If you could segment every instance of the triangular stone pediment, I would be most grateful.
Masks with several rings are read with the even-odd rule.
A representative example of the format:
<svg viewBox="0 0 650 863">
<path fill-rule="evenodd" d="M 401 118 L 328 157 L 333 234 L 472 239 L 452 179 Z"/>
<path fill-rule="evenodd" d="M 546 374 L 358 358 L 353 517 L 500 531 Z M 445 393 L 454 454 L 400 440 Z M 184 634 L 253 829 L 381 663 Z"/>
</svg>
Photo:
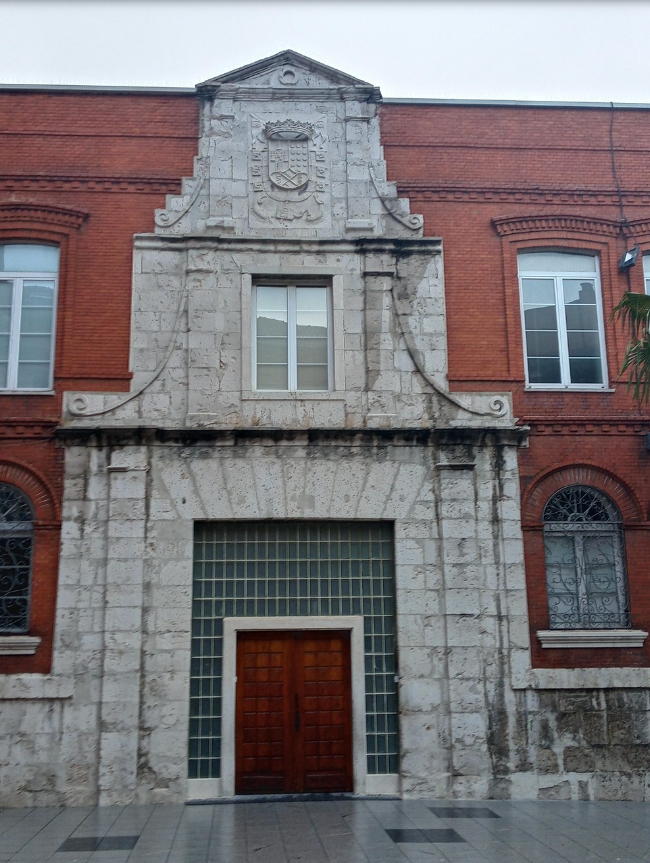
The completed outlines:
<svg viewBox="0 0 650 863">
<path fill-rule="evenodd" d="M 197 90 L 205 95 L 214 96 L 221 92 L 248 90 L 259 90 L 284 91 L 288 95 L 292 92 L 353 90 L 364 101 L 381 101 L 380 89 L 371 84 L 292 50 L 285 50 L 276 54 L 207 80 L 197 85 Z"/>
</svg>

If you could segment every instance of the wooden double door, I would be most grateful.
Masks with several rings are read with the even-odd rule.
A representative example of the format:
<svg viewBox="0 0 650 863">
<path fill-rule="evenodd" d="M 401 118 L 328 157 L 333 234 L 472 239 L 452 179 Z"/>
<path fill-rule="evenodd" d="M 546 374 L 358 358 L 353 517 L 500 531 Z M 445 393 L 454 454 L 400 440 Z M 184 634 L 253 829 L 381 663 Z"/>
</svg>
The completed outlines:
<svg viewBox="0 0 650 863">
<path fill-rule="evenodd" d="M 235 791 L 240 794 L 353 791 L 350 650 L 350 631 L 252 631 L 238 633 L 237 648 Z"/>
</svg>

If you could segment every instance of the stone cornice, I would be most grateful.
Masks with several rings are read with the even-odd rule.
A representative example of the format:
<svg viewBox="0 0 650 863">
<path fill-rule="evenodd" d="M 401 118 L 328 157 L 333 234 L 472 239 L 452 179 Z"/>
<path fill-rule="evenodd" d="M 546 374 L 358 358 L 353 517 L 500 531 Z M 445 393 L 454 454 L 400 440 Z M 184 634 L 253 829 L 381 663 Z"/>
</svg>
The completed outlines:
<svg viewBox="0 0 650 863">
<path fill-rule="evenodd" d="M 621 222 L 617 220 L 584 217 L 571 215 L 546 215 L 538 216 L 505 217 L 493 219 L 492 223 L 497 233 L 501 236 L 506 236 L 514 234 L 527 234 L 539 232 L 559 232 L 563 234 L 569 232 L 614 237 L 618 236 L 621 230 Z"/>
<path fill-rule="evenodd" d="M 163 177 L 109 176 L 88 177 L 71 175 L 39 175 L 17 174 L 0 174 L 0 191 L 74 191 L 148 193 L 174 194 L 180 190 L 181 178 Z"/>
<path fill-rule="evenodd" d="M 267 445 L 274 442 L 291 443 L 298 446 L 323 445 L 357 447 L 380 446 L 428 446 L 487 445 L 494 444 L 521 446 L 527 439 L 529 429 L 520 427 L 457 427 L 440 429 L 416 428 L 375 429 L 317 428 L 308 429 L 258 428 L 227 429 L 209 428 L 166 428 L 150 426 L 61 426 L 54 432 L 57 438 L 72 445 L 80 443 L 100 446 L 109 443 L 129 445 L 160 444 L 174 443 L 188 445 L 213 443 L 217 446 Z"/>
<path fill-rule="evenodd" d="M 280 245 L 283 252 L 304 252 L 305 254 L 322 252 L 333 253 L 363 252 L 375 255 L 383 253 L 396 254 L 402 253 L 430 255 L 442 251 L 442 240 L 437 237 L 388 237 L 334 238 L 295 237 L 288 232 L 286 236 L 263 237 L 237 236 L 207 236 L 203 234 L 135 234 L 134 239 L 135 249 L 165 249 L 172 245 L 195 250 L 218 248 L 225 251 L 256 252 L 274 251 Z"/>
</svg>

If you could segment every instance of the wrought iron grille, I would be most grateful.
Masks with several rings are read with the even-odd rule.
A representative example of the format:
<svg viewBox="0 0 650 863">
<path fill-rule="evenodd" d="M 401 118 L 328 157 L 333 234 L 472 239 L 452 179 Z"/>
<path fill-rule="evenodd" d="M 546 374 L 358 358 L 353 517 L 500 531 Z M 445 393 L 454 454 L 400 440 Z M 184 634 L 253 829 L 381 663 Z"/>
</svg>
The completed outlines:
<svg viewBox="0 0 650 863">
<path fill-rule="evenodd" d="M 603 493 L 587 486 L 577 485 L 563 488 L 550 498 L 544 510 L 544 539 L 546 574 L 551 629 L 598 629 L 627 628 L 631 626 L 628 597 L 623 537 L 620 513 L 611 499 Z"/>
<path fill-rule="evenodd" d="M 0 632 L 9 633 L 22 633 L 28 631 L 31 570 L 33 538 L 33 515 L 31 506 L 27 498 L 16 488 L 7 484 L 0 484 Z"/>
</svg>

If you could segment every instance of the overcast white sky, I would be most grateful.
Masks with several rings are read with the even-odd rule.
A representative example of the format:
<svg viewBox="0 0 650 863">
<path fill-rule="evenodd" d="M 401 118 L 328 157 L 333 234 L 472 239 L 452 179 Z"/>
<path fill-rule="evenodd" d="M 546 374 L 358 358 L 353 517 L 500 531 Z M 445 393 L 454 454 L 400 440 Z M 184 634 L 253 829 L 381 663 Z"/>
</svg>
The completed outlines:
<svg viewBox="0 0 650 863">
<path fill-rule="evenodd" d="M 289 47 L 379 86 L 385 97 L 464 98 L 639 102 L 650 103 L 650 0 L 512 0 L 505 2 L 487 0 L 254 0 L 0 0 L 0 81 L 7 83 L 93 84 L 186 87 Z"/>
</svg>

